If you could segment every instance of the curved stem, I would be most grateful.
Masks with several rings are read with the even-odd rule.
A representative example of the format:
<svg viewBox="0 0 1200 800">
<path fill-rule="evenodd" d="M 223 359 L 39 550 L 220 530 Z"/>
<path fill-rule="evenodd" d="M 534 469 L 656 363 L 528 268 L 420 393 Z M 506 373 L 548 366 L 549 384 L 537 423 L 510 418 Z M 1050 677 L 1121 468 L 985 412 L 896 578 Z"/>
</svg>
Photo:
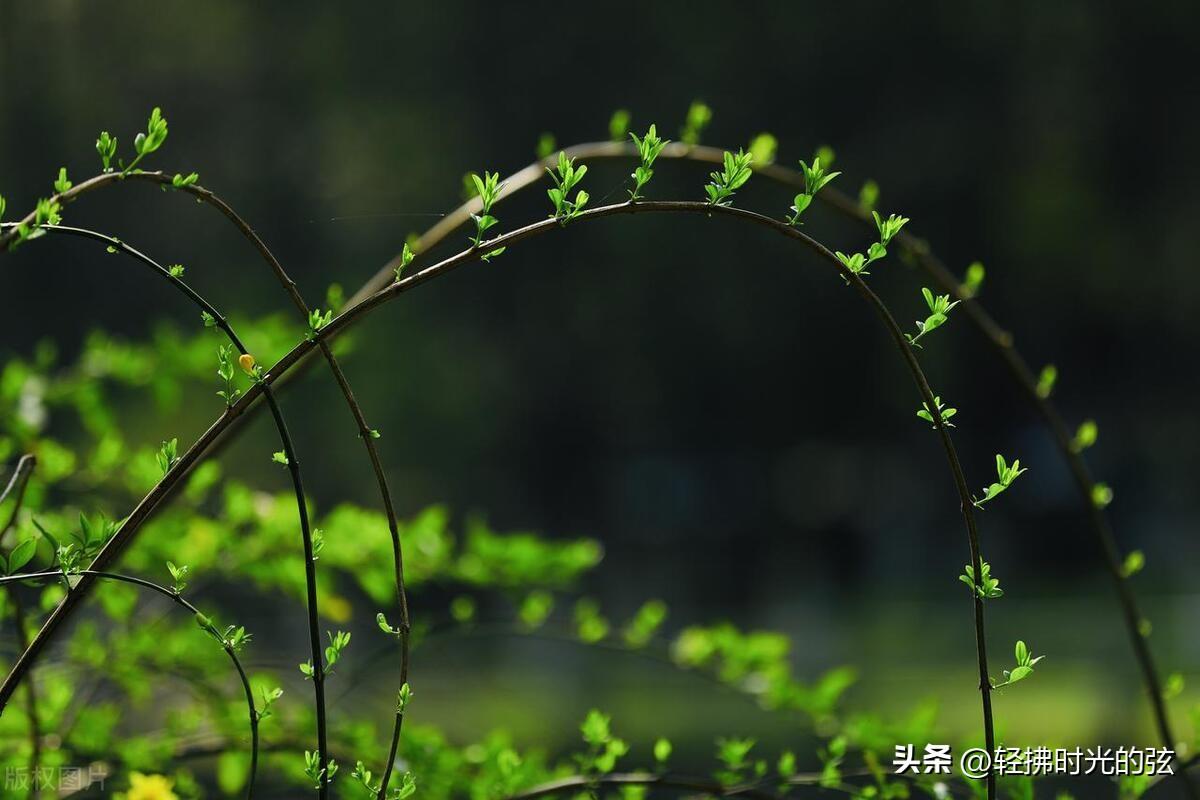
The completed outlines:
<svg viewBox="0 0 1200 800">
<path fill-rule="evenodd" d="M 1072 447 L 1070 432 L 1052 400 L 1038 394 L 1036 378 L 1012 343 L 1012 337 L 971 296 L 922 239 L 902 230 L 894 239 L 941 288 L 968 302 L 962 305 L 967 318 L 1002 359 L 1010 373 L 1045 422 L 1060 453 L 1068 465 L 1084 506 L 1121 606 L 1123 620 L 1134 651 L 1162 744 L 1172 748 L 1174 739 L 1161 689 L 1161 684 L 1149 645 L 1139 631 L 1141 616 L 1134 593 L 1121 568 L 1120 551 L 1107 515 L 1092 500 L 1095 482 L 1082 455 Z M 138 172 L 127 175 L 107 173 L 85 181 L 52 198 L 64 204 L 87 192 L 125 179 L 140 180 L 169 185 L 172 178 L 164 173 Z M 466 222 L 479 205 L 476 198 L 450 213 L 418 238 L 417 251 L 428 250 Z M 635 149 L 626 142 L 592 142 L 565 148 L 567 155 L 581 160 L 636 157 Z M 720 164 L 723 152 L 718 148 L 669 143 L 658 157 Z M 505 179 L 501 199 L 542 180 L 549 159 L 533 163 Z M 830 186 L 824 189 L 817 196 L 838 211 L 870 225 L 870 215 L 849 197 Z M 349 306 L 358 303 L 388 284 L 399 256 L 388 263 L 350 299 Z M 755 168 L 758 175 L 791 186 L 804 187 L 804 177 L 798 171 L 775 164 Z M 0 235 L 0 251 L 6 250 L 14 237 L 12 232 Z M 203 199 L 206 189 L 186 186 L 185 190 Z M 1199 796 L 1189 778 L 1183 781 L 1191 798 Z M 235 224 L 256 241 L 248 225 L 235 219 Z M 35 218 L 32 212 L 23 220 L 28 225 Z"/>
<path fill-rule="evenodd" d="M 399 619 L 400 661 L 399 669 L 401 686 L 407 682 L 409 669 L 411 624 L 404 575 L 402 546 L 395 507 L 381 459 L 374 441 L 376 433 L 370 426 L 346 376 L 327 341 L 321 339 L 318 346 L 331 371 L 355 422 L 376 479 L 392 543 L 394 578 Z M 231 206 L 213 192 L 199 185 L 193 185 L 187 191 L 220 211 L 251 244 L 273 272 L 306 323 L 309 317 L 310 310 L 294 281 L 258 234 Z M 393 770 L 405 713 L 398 706 L 394 719 L 389 757 L 383 769 L 378 796 L 379 800 L 385 798 Z"/>
<path fill-rule="evenodd" d="M 592 790 L 602 787 L 642 786 L 681 790 L 706 796 L 725 797 L 744 797 L 756 800 L 779 800 L 789 787 L 814 786 L 853 794 L 861 788 L 842 782 L 830 786 L 827 776 L 821 773 L 797 774 L 773 784 L 765 780 L 752 783 L 726 785 L 711 779 L 670 773 L 632 772 L 628 773 L 612 773 L 596 776 L 574 775 L 548 781 L 509 796 L 504 800 L 534 800 L 566 793 Z M 871 775 L 867 769 L 845 775 L 863 777 Z M 771 785 L 779 786 L 779 793 L 769 790 Z"/>
<path fill-rule="evenodd" d="M 1096 483 L 1082 454 L 1073 446 L 1070 431 L 1052 400 L 1038 392 L 1036 377 L 1014 345 L 1012 335 L 999 325 L 922 239 L 903 229 L 893 240 L 946 292 L 965 302 L 961 305 L 967 318 L 1004 363 L 1010 375 L 1043 420 L 1059 452 L 1070 471 L 1118 599 L 1122 617 L 1141 675 L 1162 746 L 1174 749 L 1175 739 L 1163 695 L 1161 682 L 1149 645 L 1138 629 L 1142 618 L 1132 587 L 1123 572 L 1120 550 L 1108 516 L 1093 500 Z M 449 213 L 417 239 L 417 254 L 434 246 L 470 220 L 470 214 L 480 211 L 477 197 Z M 637 149 L 627 142 L 590 142 L 565 148 L 566 156 L 583 160 L 637 158 Z M 719 148 L 673 142 L 664 147 L 658 158 L 722 164 L 723 151 Z M 524 167 L 505 179 L 500 200 L 544 180 L 546 166 L 552 166 L 552 156 Z M 829 185 L 816 196 L 838 212 L 873 227 L 873 218 L 855 200 Z M 755 167 L 756 174 L 794 188 L 805 189 L 804 174 L 775 163 Z M 401 258 L 398 254 L 361 287 L 348 301 L 351 306 L 386 286 Z M 1180 772 L 1189 797 L 1196 800 L 1200 795 L 1190 777 Z"/>
<path fill-rule="evenodd" d="M 327 728 L 324 686 L 324 663 L 319 631 L 317 592 L 313 542 L 299 460 L 281 409 L 270 386 L 258 381 L 272 415 L 287 460 L 300 522 L 304 550 L 308 621 L 311 657 L 314 666 L 313 679 L 319 753 L 322 767 L 327 764 Z M 43 228 L 53 233 L 71 235 L 103 243 L 112 250 L 125 253 L 163 277 L 202 310 L 213 318 L 215 324 L 226 336 L 240 354 L 249 354 L 247 349 L 230 324 L 220 312 L 179 277 L 175 276 L 150 257 L 117 238 L 87 229 L 58 225 Z M 323 800 L 328 794 L 328 777 L 322 772 L 320 795 Z M 7 704 L 8 696 L 0 686 L 0 711 Z M 14 672 L 33 648 L 25 649 L 14 668 Z M 60 604 L 60 608 L 66 605 L 74 591 Z M 41 636 L 40 631 L 31 644 L 36 645 Z M 96 569 L 84 571 L 85 577 Z M 52 613 L 46 625 L 55 617 Z"/>
<path fill-rule="evenodd" d="M 0 504 L 13 496 L 14 505 L 8 520 L 0 530 L 0 546 L 15 522 L 22 507 L 28 482 L 37 462 L 36 455 L 26 454 L 21 456 L 7 486 L 0 494 Z M 41 740 L 36 683 L 32 671 L 25 687 L 25 710 L 28 721 L 28 728 L 31 752 L 30 765 L 30 774 L 36 776 L 41 762 Z M 24 651 L 29 645 L 29 641 L 23 604 L 14 587 L 9 587 L 8 593 L 12 608 L 18 646 Z M 30 785 L 29 797 L 37 797 L 39 793 L 36 779 Z"/>
<path fill-rule="evenodd" d="M 876 311 L 900 351 L 923 400 L 930 407 L 936 407 L 932 393 L 921 369 L 899 326 L 878 296 L 854 273 L 849 271 L 828 249 L 807 235 L 780 221 L 747 210 L 687 201 L 659 201 L 615 204 L 584 211 L 575 220 L 580 222 L 621 214 L 656 213 L 678 213 L 727 216 L 756 224 L 801 242 L 830 263 Z M 313 350 L 320 341 L 329 339 L 385 302 L 442 274 L 479 259 L 481 255 L 561 227 L 557 221 L 550 219 L 528 225 L 461 252 L 385 288 L 347 309 L 308 341 L 298 344 L 266 373 L 260 382 L 263 391 L 268 391 L 271 383 Z M 947 429 L 939 420 L 935 422 L 960 499 L 973 564 L 979 570 L 980 554 L 969 490 Z M 995 749 L 981 600 L 973 599 L 985 740 L 989 750 Z M 122 528 L 134 523 L 138 527 L 167 489 L 168 474 L 137 508 Z M 184 469 L 189 468 L 224 427 L 222 418 L 179 460 Z M 23 655 L 0 689 L 0 703 L 5 701 L 27 660 Z M 123 529 L 109 541 L 116 544 L 111 552 L 107 546 L 96 558 L 111 557 L 132 536 L 135 527 L 122 537 Z M 257 397 L 255 386 L 225 416 L 241 413 Z M 52 613 L 30 649 L 57 625 L 56 615 Z M 994 797 L 994 776 L 989 775 L 989 798 Z M 144 505 L 145 515 L 135 518 Z M 171 483 L 179 480 L 181 469 Z"/>
<path fill-rule="evenodd" d="M 31 475 L 36 465 L 36 456 L 32 454 L 24 454 L 20 458 L 6 487 L 0 494 L 0 505 L 11 497 L 14 497 L 14 506 L 5 524 L 0 530 L 0 546 L 15 523 L 24 501 L 24 495 Z"/>
<path fill-rule="evenodd" d="M 354 419 L 375 475 L 392 542 L 397 602 L 400 649 L 400 684 L 408 682 L 411 624 L 404 577 L 402 548 L 394 505 L 380 456 L 374 442 L 375 433 L 368 423 L 345 374 L 327 342 L 321 340 L 319 347 Z M 193 184 L 179 189 L 218 210 L 254 248 L 275 275 L 306 322 L 310 311 L 295 282 L 255 230 L 222 198 L 200 184 Z M 61 203 L 69 202 L 90 191 L 127 180 L 141 181 L 167 186 L 173 186 L 173 178 L 162 172 L 131 172 L 132 166 L 122 173 L 106 173 L 84 182 L 55 197 Z M 384 798 L 390 781 L 403 721 L 403 711 L 397 710 L 394 721 L 391 754 L 382 774 L 379 797 Z M 8 246 L 4 236 L 0 237 L 0 253 Z M 32 221 L 32 214 L 26 222 Z"/>
<path fill-rule="evenodd" d="M 746 797 L 755 800 L 778 800 L 779 795 L 754 785 L 725 786 L 711 779 L 671 774 L 643 773 L 611 773 L 593 777 L 578 775 L 548 781 L 521 792 L 508 796 L 505 800 L 533 800 L 556 795 L 601 787 L 650 786 L 675 789 L 720 797 Z"/>
<path fill-rule="evenodd" d="M 247 704 L 251 734 L 251 762 L 246 797 L 250 798 L 253 793 L 257 769 L 259 744 L 258 739 L 258 715 L 251 687 L 246 673 L 234 648 L 209 624 L 204 630 L 218 640 L 231 661 L 240 679 Z M 158 593 L 190 612 L 198 619 L 208 620 L 199 609 L 181 595 L 165 587 L 147 580 L 133 576 L 90 569 L 70 574 L 90 577 L 99 580 L 108 580 L 130 584 Z M 47 571 L 36 573 L 27 573 L 0 577 L 0 586 L 35 580 L 62 578 L 64 573 L 60 571 Z"/>
</svg>

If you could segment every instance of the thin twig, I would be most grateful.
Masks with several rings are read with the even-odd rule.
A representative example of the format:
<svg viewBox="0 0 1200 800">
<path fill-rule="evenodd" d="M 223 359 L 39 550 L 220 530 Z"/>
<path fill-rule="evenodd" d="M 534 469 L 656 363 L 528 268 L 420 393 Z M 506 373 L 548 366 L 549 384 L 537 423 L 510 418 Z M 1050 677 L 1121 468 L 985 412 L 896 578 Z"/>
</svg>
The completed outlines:
<svg viewBox="0 0 1200 800">
<path fill-rule="evenodd" d="M 547 781 L 509 796 L 504 800 L 534 800 L 579 790 L 588 791 L 603 787 L 637 786 L 656 787 L 699 793 L 703 796 L 750 798 L 754 800 L 780 800 L 790 787 L 813 786 L 853 794 L 862 789 L 841 780 L 833 781 L 824 773 L 801 773 L 774 781 L 764 780 L 748 783 L 726 785 L 709 778 L 670 773 L 630 772 L 626 773 L 610 773 L 596 776 L 574 775 Z M 868 770 L 863 769 L 850 773 L 843 773 L 847 777 L 867 777 L 873 774 Z M 779 791 L 771 791 L 774 786 Z"/>
<path fill-rule="evenodd" d="M 20 458 L 6 487 L 0 495 L 0 505 L 11 497 L 14 501 L 14 506 L 5 524 L 0 529 L 0 546 L 10 530 L 14 525 L 24 502 L 24 495 L 31 475 L 36 465 L 36 456 L 32 454 L 24 454 Z"/>
<path fill-rule="evenodd" d="M 394 505 L 373 433 L 342 369 L 331 349 L 325 341 L 320 341 L 319 347 L 340 389 L 357 426 L 375 475 L 392 541 L 397 602 L 400 649 L 400 685 L 407 682 L 409 672 L 411 624 L 404 578 L 402 548 Z M 213 207 L 226 217 L 259 254 L 275 275 L 306 322 L 310 311 L 295 282 L 252 226 L 224 200 L 206 187 L 196 183 L 178 189 Z M 173 177 L 164 172 L 127 171 L 103 173 L 51 198 L 64 205 L 93 190 L 128 181 L 147 182 L 165 187 L 173 185 Z M 394 720 L 391 753 L 383 771 L 378 796 L 381 800 L 386 796 L 403 722 L 403 711 L 398 708 Z M 7 237 L 0 235 L 0 253 L 7 249 L 13 233 Z M 31 213 L 23 223 L 30 224 L 34 218 Z"/>
<path fill-rule="evenodd" d="M 14 505 L 8 520 L 0 530 L 0 546 L 9 531 L 14 525 L 24 502 L 26 488 L 37 462 L 36 455 L 26 454 L 19 459 L 10 481 L 0 496 L 0 505 L 12 496 Z M 36 682 L 32 670 L 25 687 L 25 701 L 31 752 L 30 774 L 37 776 L 41 759 L 41 739 Z M 13 621 L 17 634 L 17 642 L 23 652 L 29 645 L 25 611 L 16 587 L 8 587 L 8 594 L 12 605 Z M 29 797 L 37 797 L 39 792 L 36 780 L 30 784 Z"/>
<path fill-rule="evenodd" d="M 944 290 L 963 302 L 963 312 L 1004 363 L 1011 376 L 1046 424 L 1056 447 L 1070 471 L 1121 607 L 1121 616 L 1134 653 L 1162 745 L 1173 749 L 1175 741 L 1162 691 L 1162 683 L 1146 639 L 1139 630 L 1142 618 L 1133 589 L 1124 573 L 1120 551 L 1108 516 L 1093 500 L 1096 483 L 1083 455 L 1073 446 L 1070 431 L 1053 401 L 1039 393 L 1035 375 L 1014 345 L 1012 335 L 1000 326 L 922 239 L 903 229 L 893 240 Z M 419 237 L 415 246 L 418 255 L 436 245 L 470 220 L 470 214 L 479 212 L 479 198 L 473 198 L 446 215 Z M 590 142 L 564 148 L 567 157 L 585 160 L 638 157 L 637 149 L 628 142 Z M 545 179 L 545 168 L 552 165 L 556 155 L 530 164 L 504 179 L 501 200 Z M 668 144 L 657 157 L 721 164 L 723 149 L 677 142 Z M 816 197 L 836 210 L 869 226 L 874 224 L 869 212 L 847 195 L 828 185 Z M 804 175 L 798 171 L 773 163 L 754 167 L 757 175 L 801 190 L 806 187 Z M 347 301 L 351 306 L 386 286 L 401 259 L 397 254 Z M 1189 798 L 1200 798 L 1190 777 L 1180 771 Z"/>
<path fill-rule="evenodd" d="M 725 786 L 711 779 L 671 774 L 641 773 L 612 773 L 598 776 L 587 776 L 577 775 L 546 782 L 507 797 L 506 800 L 535 800 L 568 792 L 605 787 L 632 786 L 654 786 L 688 791 L 720 797 L 745 797 L 754 800 L 778 800 L 779 795 L 755 785 Z"/>
<path fill-rule="evenodd" d="M 899 326 L 878 296 L 826 248 L 811 237 L 780 221 L 746 210 L 685 200 L 612 204 L 582 212 L 575 221 L 592 220 L 620 214 L 657 213 L 678 213 L 728 216 L 757 224 L 801 242 L 829 262 L 875 309 L 901 353 L 923 400 L 930 407 L 936 407 L 932 393 L 921 369 Z M 264 375 L 259 384 L 265 392 L 273 380 L 311 352 L 319 341 L 330 339 L 377 307 L 407 291 L 457 267 L 477 260 L 484 254 L 561 227 L 557 221 L 551 219 L 528 225 L 461 252 L 381 290 L 346 310 L 308 340 L 297 345 Z M 980 555 L 969 490 L 950 437 L 944 425 L 938 419 L 936 424 L 960 498 L 960 504 L 967 530 L 972 562 L 979 568 Z M 975 597 L 976 646 L 985 737 L 989 750 L 995 749 L 981 602 Z M 16 664 L 0 691 L 0 703 L 6 702 L 9 684 L 19 679 L 25 657 L 45 634 L 49 635 L 56 626 L 56 614 L 52 614 L 30 648 Z M 202 445 L 206 448 L 222 427 L 221 419 L 181 459 L 181 463 Z M 244 410 L 257 395 L 255 385 L 225 416 L 231 416 L 235 409 Z M 109 542 L 119 548 L 132 536 L 132 531 L 118 539 L 119 532 Z M 169 472 L 138 509 L 173 477 Z M 202 449 L 177 473 L 172 484 L 200 456 Z M 989 798 L 994 798 L 994 776 L 989 776 Z M 145 517 L 135 520 L 136 510 L 123 528 L 134 522 L 139 526 Z M 96 558 L 106 556 L 107 545 Z M 67 607 L 65 600 L 56 612 Z"/>
<path fill-rule="evenodd" d="M 264 396 L 271 412 L 287 460 L 300 521 L 304 551 L 310 648 L 314 669 L 313 676 L 319 754 L 323 768 L 327 763 L 327 728 L 324 692 L 324 664 L 319 629 L 314 551 L 306 501 L 299 461 L 281 409 L 269 385 L 262 384 Z M 54 233 L 75 236 L 100 242 L 112 250 L 124 253 L 151 269 L 171 284 L 214 320 L 214 325 L 223 332 L 241 355 L 249 352 L 231 325 L 219 311 L 186 283 L 147 255 L 115 237 L 78 227 L 57 225 L 44 228 Z M 328 784 L 327 776 L 323 771 L 321 781 L 321 800 L 327 796 Z M 7 703 L 7 696 L 0 700 L 0 710 Z M 59 606 L 65 605 L 73 592 Z"/>
<path fill-rule="evenodd" d="M 67 575 L 87 576 L 99 580 L 110 580 L 134 585 L 150 590 L 168 598 L 191 613 L 198 619 L 208 620 L 199 609 L 177 592 L 150 581 L 133 576 L 89 569 L 76 572 L 50 571 L 4 576 L 0 577 L 0 585 L 4 585 L 36 580 L 59 579 Z M 206 631 L 217 637 L 237 672 L 247 703 L 251 736 L 251 760 L 246 797 L 252 797 L 257 769 L 258 757 L 258 714 L 248 677 L 235 650 L 229 642 L 218 635 L 209 622 Z"/>
<path fill-rule="evenodd" d="M 404 576 L 402 547 L 395 507 L 381 459 L 374 441 L 376 434 L 369 424 L 346 376 L 327 341 L 320 340 L 318 346 L 331 371 L 355 422 L 376 479 L 392 543 L 400 650 L 400 685 L 407 683 L 409 670 L 411 625 Z M 221 212 L 251 244 L 270 268 L 296 307 L 304 321 L 308 321 L 310 310 L 294 281 L 255 230 L 226 202 L 214 193 L 200 185 L 192 185 L 187 191 Z M 402 730 L 404 711 L 398 705 L 394 720 L 389 755 L 384 767 L 377 797 L 382 800 L 386 797 Z"/>
</svg>

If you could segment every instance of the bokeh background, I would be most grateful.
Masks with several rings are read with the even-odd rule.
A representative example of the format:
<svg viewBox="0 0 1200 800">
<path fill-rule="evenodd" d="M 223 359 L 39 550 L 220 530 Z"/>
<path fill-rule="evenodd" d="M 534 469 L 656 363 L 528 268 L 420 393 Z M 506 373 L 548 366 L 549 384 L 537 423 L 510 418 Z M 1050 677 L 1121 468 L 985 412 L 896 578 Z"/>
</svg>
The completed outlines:
<svg viewBox="0 0 1200 800">
<path fill-rule="evenodd" d="M 1144 549 L 1149 565 L 1137 579 L 1161 668 L 1200 683 L 1196 579 L 1200 426 L 1196 415 L 1200 285 L 1194 257 L 1200 107 L 1194 63 L 1200 6 L 1183 3 L 713 3 L 571 4 L 102 3 L 0 2 L 0 186 L 13 210 L 31 205 L 63 163 L 75 178 L 95 172 L 94 136 L 104 128 L 128 141 L 153 105 L 162 105 L 172 133 L 155 166 L 199 174 L 249 218 L 316 304 L 335 281 L 351 293 L 417 232 L 460 203 L 464 172 L 524 167 L 544 131 L 563 144 L 602 139 L 616 107 L 674 137 L 693 98 L 715 109 L 705 142 L 735 148 L 764 130 L 777 135 L 785 164 L 832 145 L 845 191 L 878 180 L 883 210 L 901 212 L 956 271 L 977 259 L 988 267 L 982 299 L 1033 364 L 1060 366 L 1058 401 L 1071 423 L 1096 418 L 1101 439 L 1088 458 L 1116 495 L 1110 512 L 1123 547 Z M 458 514 L 484 513 L 494 527 L 600 539 L 606 558 L 583 587 L 617 617 L 655 596 L 671 605 L 670 627 L 722 620 L 791 633 L 800 676 L 848 662 L 861 670 L 849 704 L 901 713 L 932 697 L 951 731 L 976 725 L 971 616 L 958 576 L 967 554 L 953 487 L 933 435 L 912 416 L 918 400 L 881 326 L 825 265 L 770 235 L 717 220 L 637 217 L 578 226 L 429 284 L 362 323 L 347 368 L 381 441 L 402 514 L 442 501 Z M 1019 636 L 1048 657 L 1035 679 L 997 699 L 1007 737 L 1149 745 L 1153 737 L 1115 602 L 1065 469 L 1024 399 L 972 329 L 954 319 L 922 356 L 935 387 L 959 409 L 957 439 L 972 485 L 990 480 L 994 452 L 1018 455 L 1031 472 L 980 519 L 985 551 L 1008 593 L 988 622 L 999 673 Z M 634 737 L 662 730 L 703 750 L 717 728 L 783 740 L 790 731 L 746 699 L 643 659 L 497 635 L 431 640 L 415 655 L 425 717 L 466 738 L 502 720 L 529 742 L 573 741 L 578 718 L 592 704 L 608 708 Z M 51 242 L 4 259 L 0 358 L 28 354 L 46 336 L 68 357 L 94 327 L 141 337 L 163 318 L 191 319 L 172 295 L 79 243 Z M 288 307 L 272 278 L 218 216 L 144 186 L 128 186 L 72 205 L 68 219 L 122 236 L 166 262 L 181 261 L 213 303 L 251 316 Z M 317 369 L 284 399 L 310 463 L 314 503 L 374 502 L 372 482 L 332 383 Z M 903 320 L 921 315 L 920 275 L 893 258 L 870 279 Z M 212 404 L 195 404 L 172 418 L 139 417 L 142 439 L 194 438 L 212 418 Z M 652 196 L 700 198 L 705 169 L 673 161 L 660 165 Z M 862 248 L 865 232 L 814 206 L 808 230 L 836 249 Z M 737 203 L 780 217 L 791 200 L 787 190 L 752 180 Z M 596 164 L 586 180 L 595 202 L 623 197 L 624 163 Z M 503 229 L 545 216 L 545 196 L 534 190 L 500 208 Z M 231 470 L 271 436 L 260 423 L 224 458 Z M 1195 692 L 1172 704 L 1182 733 Z"/>
</svg>

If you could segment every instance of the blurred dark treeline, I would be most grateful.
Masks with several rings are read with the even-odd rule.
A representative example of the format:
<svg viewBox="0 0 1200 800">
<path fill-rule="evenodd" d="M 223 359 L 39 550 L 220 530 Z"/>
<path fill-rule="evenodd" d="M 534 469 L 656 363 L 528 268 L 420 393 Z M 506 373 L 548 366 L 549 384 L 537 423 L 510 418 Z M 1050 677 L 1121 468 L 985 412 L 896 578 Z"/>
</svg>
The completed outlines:
<svg viewBox="0 0 1200 800">
<path fill-rule="evenodd" d="M 528 163 L 543 131 L 565 144 L 604 138 L 614 108 L 675 137 L 689 102 L 701 97 L 716 111 L 705 141 L 734 148 L 764 130 L 777 135 L 787 165 L 831 144 L 845 191 L 878 180 L 883 210 L 902 212 L 956 271 L 978 258 L 989 270 L 982 298 L 1032 363 L 1060 366 L 1060 405 L 1072 423 L 1094 416 L 1102 433 L 1090 461 L 1117 496 L 1111 512 L 1123 545 L 1147 550 L 1147 593 L 1164 662 L 1193 674 L 1200 666 L 1194 623 L 1200 429 L 1196 414 L 1200 284 L 1194 253 L 1200 112 L 1195 64 L 1200 5 L 1181 3 L 804 3 L 572 4 L 100 3 L 0 1 L 0 185 L 12 215 L 45 193 L 61 164 L 77 179 L 96 172 L 95 133 L 110 129 L 127 147 L 153 105 L 163 106 L 172 134 L 152 166 L 199 175 L 251 219 L 315 304 L 333 281 L 353 292 L 414 233 L 460 202 L 464 172 L 491 169 L 505 174 Z M 410 512 L 434 502 L 485 513 L 496 527 L 600 538 L 608 556 L 587 587 L 617 615 L 656 595 L 671 604 L 673 625 L 725 618 L 788 630 L 806 644 L 796 655 L 801 672 L 857 661 L 868 680 L 895 673 L 886 658 L 967 663 L 970 621 L 957 576 L 967 555 L 954 493 L 935 439 L 913 415 L 918 398 L 873 314 L 818 261 L 769 235 L 717 220 L 637 217 L 579 226 L 439 280 L 374 314 L 359 328 L 348 371 L 382 439 L 399 506 Z M 1033 413 L 976 333 L 954 319 L 922 353 L 932 381 L 959 411 L 957 439 L 973 485 L 990 480 L 994 452 L 1018 455 L 1031 470 L 1021 489 L 982 516 L 986 550 L 1015 603 L 992 623 L 999 643 L 1038 625 L 1039 646 L 1115 692 L 1112 715 L 1079 723 L 1086 730 L 1118 730 L 1140 697 L 1113 601 L 1068 476 Z M 77 242 L 51 242 L 5 258 L 0 356 L 26 353 L 47 336 L 68 356 L 95 326 L 140 337 L 162 318 L 192 319 L 171 295 Z M 180 261 L 216 304 L 251 316 L 291 307 L 254 255 L 214 213 L 140 185 L 92 196 L 67 209 L 68 220 L 111 232 L 168 262 Z M 372 483 L 332 384 L 316 371 L 286 401 L 321 469 L 310 477 L 316 503 L 373 502 Z M 922 315 L 921 275 L 892 259 L 871 280 L 902 320 Z M 650 195 L 700 198 L 706 171 L 695 165 L 663 163 Z M 807 229 L 836 249 L 862 248 L 867 233 L 815 208 Z M 791 201 L 787 190 L 753 179 L 737 203 L 780 217 Z M 595 202 L 622 198 L 626 164 L 596 164 L 586 180 Z M 207 405 L 185 419 L 143 420 L 146 440 L 197 434 L 211 416 Z M 545 194 L 536 190 L 499 208 L 502 229 L 544 216 Z"/>
</svg>

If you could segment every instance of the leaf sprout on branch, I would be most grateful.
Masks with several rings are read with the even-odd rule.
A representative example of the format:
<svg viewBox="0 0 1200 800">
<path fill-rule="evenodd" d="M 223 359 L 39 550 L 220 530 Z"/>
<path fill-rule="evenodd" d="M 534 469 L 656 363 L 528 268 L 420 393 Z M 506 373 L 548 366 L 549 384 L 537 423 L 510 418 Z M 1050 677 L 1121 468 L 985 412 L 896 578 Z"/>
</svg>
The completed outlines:
<svg viewBox="0 0 1200 800">
<path fill-rule="evenodd" d="M 984 488 L 984 496 L 977 499 L 973 498 L 973 502 L 976 507 L 982 509 L 984 505 L 1008 489 L 1016 478 L 1028 470 L 1020 467 L 1020 459 L 1014 459 L 1011 467 L 1001 454 L 996 454 L 997 481 Z"/>
</svg>

